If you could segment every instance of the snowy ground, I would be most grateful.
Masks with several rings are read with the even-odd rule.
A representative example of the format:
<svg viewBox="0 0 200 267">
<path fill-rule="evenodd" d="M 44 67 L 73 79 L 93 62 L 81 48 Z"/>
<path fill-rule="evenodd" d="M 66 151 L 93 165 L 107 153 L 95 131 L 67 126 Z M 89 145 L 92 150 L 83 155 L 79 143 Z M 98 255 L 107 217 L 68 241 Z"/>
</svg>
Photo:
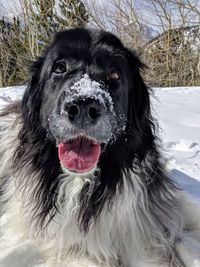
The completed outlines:
<svg viewBox="0 0 200 267">
<path fill-rule="evenodd" d="M 21 86 L 17 87 L 8 87 L 0 88 L 0 108 L 13 100 L 17 100 L 22 98 L 23 94 L 25 88 L 24 86 Z"/>
<path fill-rule="evenodd" d="M 164 153 L 169 160 L 168 167 L 172 176 L 178 183 L 181 187 L 196 197 L 200 199 L 200 87 L 191 87 L 189 88 L 154 88 L 155 95 L 152 99 L 152 105 L 155 116 L 158 120 L 161 127 L 161 134 L 164 144 Z M 27 249 L 21 256 L 17 251 L 2 260 L 2 256 L 0 251 L 0 267 L 20 267 L 35 266 L 46 267 L 48 266 L 34 264 L 35 258 L 31 250 Z M 24 87 L 9 88 L 0 89 L 0 108 L 11 100 L 22 97 Z"/>
<path fill-rule="evenodd" d="M 161 128 L 161 136 L 164 142 L 164 146 L 169 162 L 168 166 L 171 171 L 174 178 L 182 187 L 191 193 L 196 197 L 200 198 L 200 87 L 183 87 L 181 88 L 169 88 L 155 89 L 155 98 L 153 98 L 153 109 Z"/>
</svg>

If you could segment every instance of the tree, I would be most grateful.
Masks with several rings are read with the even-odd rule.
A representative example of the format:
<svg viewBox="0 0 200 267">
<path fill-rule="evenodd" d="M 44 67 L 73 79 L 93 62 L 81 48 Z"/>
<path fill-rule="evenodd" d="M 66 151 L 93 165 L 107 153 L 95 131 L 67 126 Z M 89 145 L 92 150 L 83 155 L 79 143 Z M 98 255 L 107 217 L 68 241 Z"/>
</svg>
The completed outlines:
<svg viewBox="0 0 200 267">
<path fill-rule="evenodd" d="M 89 18 L 88 12 L 86 10 L 85 6 L 82 1 L 78 0 L 60 0 L 59 4 L 60 14 L 60 15 L 56 17 L 60 27 L 62 28 L 81 27 L 85 26 L 88 22 Z"/>
<path fill-rule="evenodd" d="M 22 63 L 21 59 L 18 57 L 24 52 L 21 45 L 20 36 L 20 21 L 18 17 L 13 17 L 9 22 L 6 18 L 2 18 L 2 20 L 0 20 L 0 70 L 1 84 L 2 86 L 9 85 L 13 85 L 13 80 L 17 83 L 21 82 L 22 77 L 23 79 L 24 73 L 24 65 L 20 63 Z"/>
</svg>

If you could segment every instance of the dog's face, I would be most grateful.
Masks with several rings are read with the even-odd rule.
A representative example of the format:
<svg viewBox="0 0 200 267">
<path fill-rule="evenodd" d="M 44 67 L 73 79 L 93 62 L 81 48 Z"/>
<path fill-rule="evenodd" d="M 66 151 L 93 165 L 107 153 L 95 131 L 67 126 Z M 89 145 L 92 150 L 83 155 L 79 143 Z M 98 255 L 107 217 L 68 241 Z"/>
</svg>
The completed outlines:
<svg viewBox="0 0 200 267">
<path fill-rule="evenodd" d="M 80 209 L 79 216 L 82 225 L 86 229 L 91 218 L 97 216 L 106 201 L 110 201 L 115 194 L 117 187 L 123 185 L 123 173 L 127 173 L 141 165 L 147 154 L 151 153 L 155 147 L 153 130 L 154 125 L 151 119 L 149 97 L 148 90 L 140 74 L 140 70 L 143 65 L 133 52 L 123 46 L 119 39 L 110 33 L 96 30 L 88 30 L 79 28 L 58 33 L 53 42 L 46 51 L 44 55 L 33 64 L 31 72 L 31 79 L 23 97 L 21 114 L 22 126 L 19 136 L 20 143 L 16 151 L 14 160 L 16 169 L 35 174 L 35 181 L 30 180 L 32 176 L 28 175 L 23 183 L 28 185 L 35 182 L 37 186 L 33 197 L 37 199 L 35 210 L 40 212 L 41 225 L 49 213 L 53 217 L 57 211 L 56 205 L 58 192 L 63 180 L 68 178 L 68 173 L 86 177 L 84 186 L 80 192 Z"/>
<path fill-rule="evenodd" d="M 55 139 L 58 146 L 58 152 L 60 161 L 64 170 L 83 174 L 94 170 L 98 164 L 99 159 L 108 144 L 115 142 L 120 135 L 124 132 L 127 124 L 129 99 L 133 84 L 130 66 L 127 50 L 123 46 L 119 40 L 111 34 L 99 32 L 95 32 L 82 29 L 76 29 L 63 32 L 58 34 L 47 53 L 40 72 L 40 84 L 42 84 L 42 95 L 40 111 L 40 120 L 43 127 L 48 131 L 49 137 Z M 135 69 L 137 66 L 137 60 L 135 60 Z"/>
<path fill-rule="evenodd" d="M 99 158 L 105 146 L 116 138 L 126 124 L 128 108 L 128 86 L 126 70 L 128 69 L 128 63 L 126 59 L 120 51 L 122 47 L 120 41 L 116 48 L 105 43 L 98 42 L 100 38 L 92 39 L 92 34 L 85 30 L 77 30 L 58 34 L 48 54 L 42 70 L 44 76 L 48 79 L 44 84 L 44 88 L 41 109 L 41 121 L 44 127 L 48 129 L 52 135 L 56 140 L 58 147 L 59 158 L 62 164 L 63 168 L 71 172 L 85 173 L 95 169 L 98 163 Z"/>
</svg>

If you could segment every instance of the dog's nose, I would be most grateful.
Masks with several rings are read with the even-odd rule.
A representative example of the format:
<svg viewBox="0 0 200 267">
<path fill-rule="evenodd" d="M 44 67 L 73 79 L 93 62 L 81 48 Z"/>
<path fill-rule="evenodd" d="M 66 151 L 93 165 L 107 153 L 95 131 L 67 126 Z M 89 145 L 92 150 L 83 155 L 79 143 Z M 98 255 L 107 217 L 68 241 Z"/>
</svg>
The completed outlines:
<svg viewBox="0 0 200 267">
<path fill-rule="evenodd" d="M 82 126 L 90 124 L 95 123 L 101 115 L 102 113 L 102 109 L 103 107 L 96 101 L 84 101 L 83 100 L 79 101 L 70 103 L 65 103 L 63 108 L 64 114 L 66 114 L 68 117 L 71 123 L 72 123 L 78 126 Z"/>
</svg>

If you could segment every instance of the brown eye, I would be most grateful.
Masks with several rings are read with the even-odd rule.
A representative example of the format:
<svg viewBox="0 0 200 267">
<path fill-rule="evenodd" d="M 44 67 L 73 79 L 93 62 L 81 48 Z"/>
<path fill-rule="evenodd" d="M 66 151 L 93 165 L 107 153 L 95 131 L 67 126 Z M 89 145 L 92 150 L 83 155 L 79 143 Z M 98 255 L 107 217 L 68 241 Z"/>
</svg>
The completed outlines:
<svg viewBox="0 0 200 267">
<path fill-rule="evenodd" d="M 66 64 L 63 62 L 59 62 L 55 63 L 55 64 L 53 68 L 53 72 L 57 74 L 61 74 L 66 72 Z"/>
<path fill-rule="evenodd" d="M 110 71 L 107 75 L 107 80 L 116 81 L 120 79 L 120 75 L 118 71 L 114 70 Z"/>
</svg>

